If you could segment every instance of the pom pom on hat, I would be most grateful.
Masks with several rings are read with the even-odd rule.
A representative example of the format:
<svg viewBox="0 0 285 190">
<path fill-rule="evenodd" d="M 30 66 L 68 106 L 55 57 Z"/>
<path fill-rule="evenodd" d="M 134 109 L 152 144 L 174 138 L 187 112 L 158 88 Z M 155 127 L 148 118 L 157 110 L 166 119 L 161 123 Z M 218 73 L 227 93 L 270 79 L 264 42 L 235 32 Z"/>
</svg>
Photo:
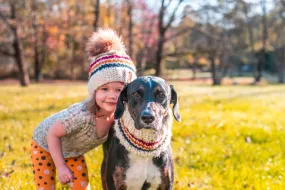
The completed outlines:
<svg viewBox="0 0 285 190">
<path fill-rule="evenodd" d="M 99 55 L 100 54 L 108 52 L 112 50 L 115 51 L 123 53 L 121 54 L 126 54 L 126 49 L 122 41 L 122 38 L 118 36 L 116 32 L 114 30 L 110 29 L 104 29 L 100 28 L 97 32 L 94 32 L 87 43 L 86 47 L 87 53 L 88 51 L 89 58 L 95 57 Z"/>
<path fill-rule="evenodd" d="M 89 57 L 90 63 L 89 69 L 88 71 L 89 75 L 88 88 L 89 93 L 89 97 L 92 97 L 97 88 L 107 83 L 116 81 L 126 83 L 130 82 L 136 78 L 136 69 L 134 64 L 129 56 L 127 55 L 126 50 L 121 38 L 117 35 L 115 31 L 111 29 L 98 29 L 98 31 L 93 33 L 87 43 L 86 48 Z"/>
</svg>

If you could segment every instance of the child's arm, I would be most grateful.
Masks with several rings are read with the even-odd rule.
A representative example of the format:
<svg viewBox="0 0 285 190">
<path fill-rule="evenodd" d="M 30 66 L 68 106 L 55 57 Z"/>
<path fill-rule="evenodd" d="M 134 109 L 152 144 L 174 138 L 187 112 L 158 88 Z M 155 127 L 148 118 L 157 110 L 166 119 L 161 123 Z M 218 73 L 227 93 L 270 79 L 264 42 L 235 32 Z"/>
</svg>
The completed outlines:
<svg viewBox="0 0 285 190">
<path fill-rule="evenodd" d="M 48 132 L 47 140 L 50 153 L 58 171 L 59 181 L 63 184 L 65 184 L 73 181 L 73 174 L 70 170 L 65 163 L 65 162 L 62 151 L 61 136 L 62 138 L 65 134 L 65 130 L 64 127 L 61 122 L 62 121 L 58 121 L 53 125 L 51 126 Z"/>
</svg>

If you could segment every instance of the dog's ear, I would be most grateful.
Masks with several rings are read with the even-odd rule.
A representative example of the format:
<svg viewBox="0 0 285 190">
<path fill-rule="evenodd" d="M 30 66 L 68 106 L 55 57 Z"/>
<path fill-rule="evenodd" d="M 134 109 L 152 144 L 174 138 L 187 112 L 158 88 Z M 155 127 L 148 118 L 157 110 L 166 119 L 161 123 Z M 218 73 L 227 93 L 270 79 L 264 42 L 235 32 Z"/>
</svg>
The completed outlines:
<svg viewBox="0 0 285 190">
<path fill-rule="evenodd" d="M 121 92 L 119 96 L 118 101 L 116 107 L 116 109 L 114 115 L 114 119 L 119 119 L 121 118 L 123 114 L 125 109 L 124 104 L 124 102 L 127 102 L 127 91 L 128 85 L 126 85 Z"/>
<path fill-rule="evenodd" d="M 173 86 L 174 85 L 170 85 L 171 91 L 171 98 L 170 103 L 172 104 L 173 102 L 173 109 L 172 107 L 173 113 L 173 114 L 176 120 L 180 122 L 181 120 L 181 118 L 179 112 L 179 108 L 178 97 L 176 92 Z"/>
</svg>

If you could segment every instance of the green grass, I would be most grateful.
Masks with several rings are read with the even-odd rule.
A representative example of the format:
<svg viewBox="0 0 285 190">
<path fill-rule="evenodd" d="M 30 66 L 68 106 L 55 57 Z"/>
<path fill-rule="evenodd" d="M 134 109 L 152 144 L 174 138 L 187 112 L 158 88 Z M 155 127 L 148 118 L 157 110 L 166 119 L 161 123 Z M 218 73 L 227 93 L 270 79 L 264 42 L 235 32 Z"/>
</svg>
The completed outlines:
<svg viewBox="0 0 285 190">
<path fill-rule="evenodd" d="M 175 166 L 175 189 L 285 189 L 285 85 L 265 86 L 226 86 L 220 87 L 192 86 L 186 82 L 176 82 L 174 84 L 179 94 L 182 123 L 174 122 L 172 143 Z M 34 189 L 29 152 L 29 147 L 33 130 L 39 122 L 49 115 L 67 107 L 73 103 L 83 100 L 87 94 L 87 86 L 82 84 L 70 85 L 59 84 L 55 85 L 39 84 L 24 88 L 16 86 L 1 86 L 0 103 L 0 189 Z M 102 148 L 98 147 L 86 155 L 92 189 L 101 189 L 100 172 L 100 166 L 102 159 Z M 58 188 L 62 187 L 58 183 Z"/>
</svg>

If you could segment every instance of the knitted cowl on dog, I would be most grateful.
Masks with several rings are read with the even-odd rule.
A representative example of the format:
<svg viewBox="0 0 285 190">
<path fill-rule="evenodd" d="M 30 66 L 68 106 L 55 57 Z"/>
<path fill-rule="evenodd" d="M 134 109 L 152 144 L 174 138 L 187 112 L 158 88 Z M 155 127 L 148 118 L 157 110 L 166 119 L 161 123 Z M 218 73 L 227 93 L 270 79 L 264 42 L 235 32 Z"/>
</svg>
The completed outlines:
<svg viewBox="0 0 285 190">
<path fill-rule="evenodd" d="M 110 29 L 98 29 L 98 31 L 93 33 L 93 34 L 87 43 L 86 49 L 88 53 L 90 62 L 89 71 L 88 70 L 89 75 L 88 86 L 89 98 L 93 97 L 94 92 L 99 87 L 110 82 L 114 82 L 116 81 L 126 83 L 133 81 L 136 77 L 136 69 L 134 64 L 129 56 L 127 55 L 126 50 L 121 38 L 116 34 L 116 32 Z"/>
<path fill-rule="evenodd" d="M 167 120 L 164 124 L 166 126 L 162 126 L 160 130 L 156 131 L 151 129 L 141 129 L 139 130 L 135 128 L 135 123 L 130 114 L 126 105 L 124 113 L 121 119 L 115 121 L 114 129 L 117 137 L 122 145 L 130 152 L 132 152 L 140 156 L 147 157 L 157 157 L 162 151 L 166 150 L 168 145 L 170 145 L 170 141 L 172 133 L 171 132 L 171 124 L 172 122 L 171 111 L 169 108 L 168 113 Z"/>
</svg>

